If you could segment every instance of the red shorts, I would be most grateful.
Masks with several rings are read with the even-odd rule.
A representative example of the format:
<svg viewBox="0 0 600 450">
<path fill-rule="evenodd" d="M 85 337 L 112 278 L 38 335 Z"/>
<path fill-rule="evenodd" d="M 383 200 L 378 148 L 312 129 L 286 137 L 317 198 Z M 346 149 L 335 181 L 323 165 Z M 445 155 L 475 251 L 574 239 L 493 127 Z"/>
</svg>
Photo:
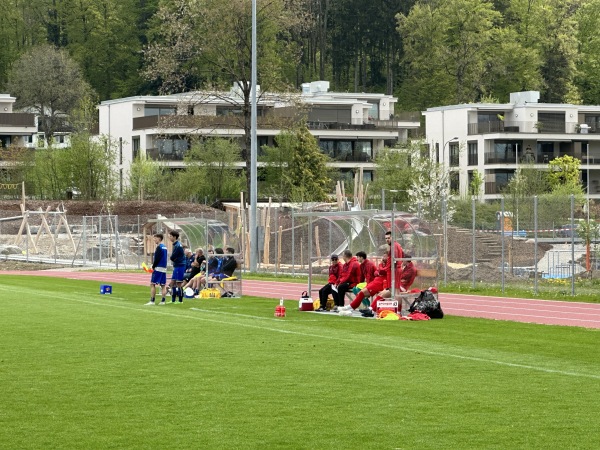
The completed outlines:
<svg viewBox="0 0 600 450">
<path fill-rule="evenodd" d="M 368 284 L 367 284 L 366 288 L 372 296 L 384 290 L 384 285 L 386 281 L 384 278 L 380 277 L 376 277 L 375 279 Z"/>
</svg>

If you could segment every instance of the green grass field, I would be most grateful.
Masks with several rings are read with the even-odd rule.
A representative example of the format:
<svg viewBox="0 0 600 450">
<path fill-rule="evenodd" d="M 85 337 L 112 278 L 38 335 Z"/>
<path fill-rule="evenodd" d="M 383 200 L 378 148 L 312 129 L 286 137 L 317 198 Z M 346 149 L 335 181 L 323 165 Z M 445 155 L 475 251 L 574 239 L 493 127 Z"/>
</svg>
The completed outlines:
<svg viewBox="0 0 600 450">
<path fill-rule="evenodd" d="M 450 317 L 438 321 L 404 322 L 353 319 L 298 312 L 296 302 L 287 302 L 288 317 L 279 319 L 273 317 L 276 300 L 256 298 L 187 301 L 182 305 L 146 307 L 148 287 L 115 285 L 113 296 L 99 294 L 99 282 L 3 275 L 0 279 L 0 449 L 33 448 L 201 448 L 244 449 L 248 448 L 343 449 L 590 448 L 599 447 L 598 412 L 600 401 L 599 330 Z"/>
</svg>

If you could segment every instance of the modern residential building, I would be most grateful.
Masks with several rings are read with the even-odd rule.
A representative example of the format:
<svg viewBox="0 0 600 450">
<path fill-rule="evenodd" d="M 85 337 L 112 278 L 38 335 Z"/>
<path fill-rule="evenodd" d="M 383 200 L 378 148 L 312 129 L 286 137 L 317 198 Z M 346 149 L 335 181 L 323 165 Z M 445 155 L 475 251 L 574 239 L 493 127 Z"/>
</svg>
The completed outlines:
<svg viewBox="0 0 600 450">
<path fill-rule="evenodd" d="M 0 94 L 0 147 L 7 148 L 11 146 L 21 147 L 33 149 L 48 148 L 48 144 L 45 140 L 43 131 L 39 129 L 39 121 L 36 113 L 30 111 L 31 109 L 18 112 L 14 112 L 14 105 L 16 98 L 6 94 Z M 70 144 L 71 128 L 64 124 L 55 131 L 52 148 L 67 148 Z"/>
<path fill-rule="evenodd" d="M 12 145 L 26 147 L 35 140 L 33 137 L 37 134 L 37 122 L 34 114 L 13 112 L 13 105 L 17 99 L 7 94 L 0 94 L 0 148 L 6 148 Z"/>
<path fill-rule="evenodd" d="M 416 131 L 420 125 L 420 114 L 394 115 L 394 106 L 397 100 L 394 96 L 381 94 L 329 92 L 329 81 L 318 81 L 303 84 L 301 93 L 291 95 L 262 93 L 258 101 L 257 134 L 258 147 L 275 144 L 274 139 L 293 118 L 303 117 L 311 133 L 317 138 L 322 151 L 332 158 L 332 165 L 344 172 L 352 172 L 359 167 L 363 167 L 365 180 L 371 179 L 374 166 L 373 159 L 378 150 L 406 140 L 411 132 Z M 174 169 L 184 167 L 184 156 L 190 147 L 191 139 L 196 136 L 217 136 L 242 138 L 244 134 L 240 95 L 234 87 L 229 93 L 219 93 L 193 92 L 163 96 L 140 96 L 104 101 L 99 106 L 99 132 L 119 144 L 119 168 L 123 187 L 131 163 L 140 152 Z M 240 160 L 239 167 L 245 165 Z"/>
<path fill-rule="evenodd" d="M 478 103 L 429 108 L 425 111 L 426 141 L 434 151 L 438 161 L 450 170 L 450 189 L 462 195 L 466 194 L 475 169 L 480 172 L 485 182 L 481 193 L 484 200 L 499 199 L 501 191 L 521 164 L 530 164 L 545 171 L 550 160 L 567 154 L 582 161 L 582 184 L 589 187 L 590 198 L 600 198 L 600 106 L 539 103 L 539 91 L 528 91 L 510 94 L 510 103 Z"/>
</svg>

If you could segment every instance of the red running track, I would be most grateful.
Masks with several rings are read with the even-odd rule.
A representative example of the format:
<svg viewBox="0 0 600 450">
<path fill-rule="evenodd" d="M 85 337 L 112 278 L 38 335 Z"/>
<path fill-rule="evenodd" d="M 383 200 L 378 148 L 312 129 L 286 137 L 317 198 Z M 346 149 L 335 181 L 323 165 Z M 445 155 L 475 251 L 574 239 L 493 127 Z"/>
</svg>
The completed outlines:
<svg viewBox="0 0 600 450">
<path fill-rule="evenodd" d="M 542 324 L 574 326 L 589 328 L 600 328 L 600 304 L 573 302 L 538 300 L 441 293 L 439 297 L 445 313 L 451 315 Z M 42 271 L 0 272 L 4 274 L 38 276 L 50 276 L 71 279 L 95 280 L 101 283 L 118 283 L 142 285 L 149 285 L 149 275 L 142 273 L 88 272 L 57 270 Z M 242 280 L 242 292 L 247 295 L 269 298 L 283 298 L 287 300 L 298 300 L 306 285 L 298 283 L 264 281 L 254 280 Z"/>
</svg>

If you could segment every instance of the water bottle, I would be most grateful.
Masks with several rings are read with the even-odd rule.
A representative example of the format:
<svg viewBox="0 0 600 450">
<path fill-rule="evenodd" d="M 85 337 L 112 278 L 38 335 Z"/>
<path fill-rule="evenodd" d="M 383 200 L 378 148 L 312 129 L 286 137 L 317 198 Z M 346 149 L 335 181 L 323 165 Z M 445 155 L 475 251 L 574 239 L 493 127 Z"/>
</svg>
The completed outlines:
<svg viewBox="0 0 600 450">
<path fill-rule="evenodd" d="M 275 317 L 285 317 L 286 315 L 286 311 L 283 298 L 281 298 L 280 301 L 279 305 L 276 306 L 275 311 Z"/>
</svg>

